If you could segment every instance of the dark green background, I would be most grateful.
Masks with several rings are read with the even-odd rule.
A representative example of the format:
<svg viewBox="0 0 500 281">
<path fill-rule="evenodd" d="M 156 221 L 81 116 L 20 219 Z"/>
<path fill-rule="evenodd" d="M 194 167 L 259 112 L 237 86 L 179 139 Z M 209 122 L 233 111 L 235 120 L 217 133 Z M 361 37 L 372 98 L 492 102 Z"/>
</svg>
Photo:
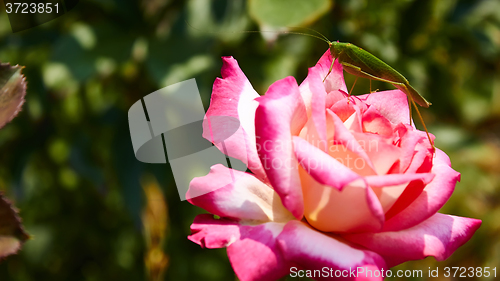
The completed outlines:
<svg viewBox="0 0 500 281">
<path fill-rule="evenodd" d="M 142 97 L 164 86 L 195 77 L 207 109 L 213 80 L 220 75 L 221 56 L 234 56 L 257 91 L 262 94 L 274 80 L 293 75 L 300 82 L 328 47 L 326 43 L 310 37 L 295 35 L 280 36 L 275 42 L 266 42 L 260 34 L 231 32 L 258 29 L 258 24 L 250 15 L 246 1 L 235 0 L 221 1 L 196 0 L 184 1 L 151 0 L 147 1 L 105 0 L 82 0 L 71 12 L 46 24 L 18 33 L 12 33 L 5 10 L 0 12 L 0 61 L 24 65 L 28 84 L 27 101 L 18 117 L 0 131 L 0 187 L 17 203 L 27 231 L 33 236 L 20 253 L 0 263 L 0 280 L 107 280 L 145 280 L 144 255 L 145 246 L 140 215 L 144 200 L 139 180 L 145 174 L 153 174 L 160 182 L 168 200 L 169 220 L 165 252 L 171 258 L 165 280 L 235 280 L 224 250 L 205 250 L 186 239 L 192 219 L 203 210 L 179 200 L 169 165 L 151 165 L 139 163 L 134 157 L 128 128 L 127 113 L 130 106 Z M 500 121 L 500 1 L 444 1 L 438 0 L 378 1 L 335 1 L 326 13 L 308 20 L 309 25 L 331 39 L 354 43 L 381 58 L 403 74 L 434 105 L 422 111 L 430 132 L 436 135 L 436 145 L 451 157 L 453 168 L 462 173 L 462 180 L 442 212 L 482 219 L 484 223 L 473 238 L 446 261 L 436 263 L 433 258 L 401 265 L 400 269 L 457 266 L 500 267 Z M 368 92 L 368 81 L 360 78 L 353 92 L 359 94 Z M 392 89 L 391 85 L 375 82 L 373 88 Z M 346 75 L 348 88 L 355 78 Z M 189 22 L 199 30 L 188 27 L 185 21 Z"/>
</svg>

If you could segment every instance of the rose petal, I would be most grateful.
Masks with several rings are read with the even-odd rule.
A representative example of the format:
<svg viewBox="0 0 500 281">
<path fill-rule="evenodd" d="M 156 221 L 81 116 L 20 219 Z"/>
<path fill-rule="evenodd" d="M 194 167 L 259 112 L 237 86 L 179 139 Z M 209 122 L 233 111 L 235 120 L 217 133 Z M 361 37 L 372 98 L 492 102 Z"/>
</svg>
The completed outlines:
<svg viewBox="0 0 500 281">
<path fill-rule="evenodd" d="M 283 229 L 285 223 L 267 223 L 256 226 L 240 226 L 240 239 L 228 247 L 227 251 L 230 262 L 236 274 L 241 281 L 263 280 L 264 281 L 268 280 L 271 281 L 279 279 L 289 273 L 289 269 L 292 265 L 284 259 L 283 255 L 280 250 L 276 239 Z"/>
<path fill-rule="evenodd" d="M 361 110 L 357 105 L 355 102 L 346 102 L 348 101 L 347 96 L 343 99 L 338 101 L 331 106 L 330 109 L 333 112 L 345 123 L 347 122 L 347 119 L 352 118 L 353 114 L 355 116 L 360 114 L 355 114 L 361 112 Z M 355 100 L 355 97 L 351 97 L 352 100 Z M 349 129 L 351 129 L 350 126 L 345 126 Z"/>
<path fill-rule="evenodd" d="M 397 147 L 390 142 L 391 140 L 376 134 L 364 133 L 359 133 L 353 132 L 352 134 L 356 139 L 359 144 L 368 157 L 369 157 L 370 161 L 375 168 L 376 173 L 379 175 L 383 175 L 387 174 L 391 167 L 400 159 L 401 155 L 401 148 Z"/>
<path fill-rule="evenodd" d="M 310 68 L 308 77 L 309 81 L 309 87 L 312 93 L 312 113 L 311 118 L 314 122 L 316 131 L 319 138 L 319 140 L 325 144 L 318 147 L 324 151 L 326 150 L 326 103 L 326 92 L 321 78 L 319 72 L 317 68 Z"/>
<path fill-rule="evenodd" d="M 197 216 L 196 216 L 191 226 L 191 235 L 187 238 L 195 243 L 199 244 L 203 248 L 208 248 L 210 249 L 226 247 L 238 240 L 240 236 L 239 228 L 240 226 L 237 222 L 227 219 L 222 218 L 220 219 L 214 219 L 212 214 L 202 214 Z"/>
<path fill-rule="evenodd" d="M 421 223 L 408 229 L 391 232 L 370 233 L 348 234 L 342 236 L 350 241 L 361 245 L 382 255 L 391 267 L 408 260 L 414 260 L 423 259 L 428 256 L 433 256 L 439 261 L 445 260 L 458 248 L 468 241 L 481 224 L 480 220 L 441 214 L 438 213 Z"/>
<path fill-rule="evenodd" d="M 299 162 L 306 172 L 310 174 L 317 182 L 324 185 L 328 185 L 342 191 L 344 186 L 353 181 L 360 178 L 360 176 L 338 161 L 319 149 L 310 144 L 305 140 L 299 137 L 293 137 L 295 155 L 296 155 Z"/>
<path fill-rule="evenodd" d="M 390 90 L 386 91 L 376 92 L 364 95 L 356 96 L 361 100 L 365 102 L 370 105 L 374 106 L 381 114 L 394 124 L 398 124 L 401 123 L 405 124 L 409 124 L 409 112 L 408 101 L 406 95 L 402 91 L 398 90 Z"/>
<path fill-rule="evenodd" d="M 253 175 L 228 168 L 220 164 L 211 167 L 210 173 L 207 176 L 195 178 L 191 181 L 190 187 L 187 194 L 188 201 L 193 204 L 221 217 L 231 218 L 237 220 L 266 222 L 271 221 L 282 222 L 286 222 L 294 218 L 290 212 L 284 208 L 279 197 L 274 190 L 259 180 Z M 199 197 L 198 194 L 204 194 Z"/>
<path fill-rule="evenodd" d="M 334 158 L 339 159 L 345 159 L 344 155 L 350 152 L 354 153 L 360 157 L 353 157 L 354 159 L 361 158 L 362 166 L 361 164 L 357 165 L 353 163 L 352 167 L 348 165 L 347 166 L 355 171 L 362 176 L 371 175 L 375 174 L 375 168 L 372 163 L 365 150 L 351 132 L 347 129 L 342 121 L 336 114 L 329 110 L 326 111 L 329 113 L 327 120 L 333 124 L 334 132 L 333 139 L 335 144 L 341 144 L 343 148 L 330 147 L 328 153 Z"/>
<path fill-rule="evenodd" d="M 444 205 L 451 195 L 454 190 L 456 183 L 460 179 L 460 174 L 452 169 L 448 156 L 437 148 L 435 152 L 434 162 L 431 173 L 435 174 L 434 179 L 428 184 L 414 201 L 412 196 L 406 196 L 403 193 L 388 213 L 387 221 L 384 226 L 384 231 L 396 231 L 408 228 L 417 225 L 430 217 L 434 214 Z"/>
<path fill-rule="evenodd" d="M 258 103 L 255 99 L 259 97 L 242 71 L 239 67 L 237 61 L 231 57 L 223 57 L 222 80 L 218 77 L 214 83 L 210 106 L 206 114 L 203 126 L 204 130 L 203 137 L 212 142 L 224 153 L 231 157 L 241 160 L 260 179 L 266 179 L 265 172 L 260 161 L 256 147 L 255 136 L 255 126 L 254 121 L 256 108 L 258 107 Z M 224 141 L 225 149 L 223 148 L 222 144 L 213 140 L 213 134 L 211 130 L 210 121 L 210 116 L 230 116 L 238 119 L 241 126 L 236 132 Z"/>
<path fill-rule="evenodd" d="M 302 268 L 313 270 L 323 270 L 324 267 L 331 269 L 330 272 L 338 270 L 342 271 L 346 270 L 349 271 L 364 267 L 366 275 L 366 269 L 379 270 L 386 267 L 385 261 L 376 253 L 370 251 L 358 249 L 353 247 L 339 239 L 328 236 L 310 228 L 303 223 L 298 221 L 290 221 L 278 237 L 278 244 L 286 259 Z M 358 280 L 350 274 L 345 280 Z M 360 279 L 363 274 L 357 275 Z M 382 280 L 382 278 L 376 279 L 370 280 Z M 329 279 L 336 279 L 334 277 Z M 314 278 L 319 280 L 321 278 Z"/>
<path fill-rule="evenodd" d="M 367 132 L 381 135 L 387 137 L 391 137 L 394 131 L 392 125 L 388 119 L 381 115 L 379 111 L 374 106 L 370 106 L 363 114 L 362 118 L 362 122 L 363 132 Z"/>
<path fill-rule="evenodd" d="M 285 261 L 280 250 L 276 242 L 277 237 L 284 227 L 285 223 L 275 223 L 271 222 L 254 226 L 246 225 L 241 225 L 236 222 L 225 219 L 214 219 L 212 215 L 207 214 L 197 215 L 191 227 L 192 234 L 187 238 L 205 248 L 218 248 L 227 247 L 228 257 L 235 272 L 241 281 L 265 280 L 275 280 L 287 274 L 291 265 Z"/>
<path fill-rule="evenodd" d="M 377 231 L 381 229 L 385 219 L 383 209 L 375 193 L 361 180 L 357 180 L 349 184 L 341 191 L 327 185 L 323 185 L 314 180 L 303 168 L 299 169 L 303 186 L 305 212 L 304 213 L 307 220 L 313 227 L 325 232 L 348 232 Z"/>
<path fill-rule="evenodd" d="M 346 92 L 342 90 L 334 90 L 327 93 L 326 100 L 325 104 L 326 108 L 330 108 L 341 100 L 346 100 L 348 96 L 347 92 Z"/>
<path fill-rule="evenodd" d="M 256 126 L 257 144 L 261 161 L 266 171 L 269 181 L 275 190 L 280 196 L 284 206 L 298 219 L 302 218 L 303 212 L 303 201 L 300 180 L 297 169 L 297 161 L 294 155 L 292 143 L 292 136 L 297 135 L 304 126 L 307 121 L 307 117 L 303 101 L 300 95 L 295 79 L 292 77 L 287 77 L 272 84 L 267 92 L 265 96 L 258 98 L 259 106 L 257 109 L 255 122 Z"/>
<path fill-rule="evenodd" d="M 393 186 L 402 184 L 417 180 L 421 180 L 426 184 L 433 180 L 435 176 L 433 173 L 419 173 L 415 174 L 390 174 L 378 176 L 368 176 L 364 178 L 370 186 L 375 187 L 380 187 Z"/>
<path fill-rule="evenodd" d="M 341 64 L 335 61 L 332 71 L 328 76 L 326 76 L 331 66 L 332 62 L 332 57 L 329 48 L 323 55 L 314 67 L 309 69 L 314 69 L 314 75 L 319 75 L 321 81 L 326 80 L 323 82 L 324 89 L 328 94 L 331 92 L 341 90 L 347 93 L 347 90 L 344 79 L 343 74 L 343 69 Z M 311 77 L 307 76 L 305 80 L 301 83 L 300 88 L 300 92 L 305 104 L 307 115 L 310 117 L 311 113 L 313 94 L 312 90 L 310 87 L 309 83 L 311 83 Z M 335 99 L 344 97 L 340 95 L 333 95 L 329 97 Z M 334 103 L 334 101 L 330 101 L 330 103 Z"/>
<path fill-rule="evenodd" d="M 416 180 L 421 185 L 427 184 L 433 179 L 435 175 L 431 173 L 420 173 L 416 174 L 391 174 L 379 176 L 369 176 L 364 178 L 370 187 L 371 187 L 378 198 L 382 206 L 385 214 L 392 207 L 404 191 L 405 192 L 409 187 L 410 189 L 412 185 Z"/>
<path fill-rule="evenodd" d="M 428 141 L 427 137 L 421 136 L 419 142 L 416 144 L 414 157 L 405 172 L 405 173 L 428 172 L 432 169 L 434 153 L 433 153 Z"/>
<path fill-rule="evenodd" d="M 344 78 L 343 73 L 343 68 L 341 64 L 336 59 L 331 72 L 327 77 L 327 75 L 332 63 L 332 57 L 329 48 L 323 55 L 318 62 L 316 66 L 318 68 L 318 72 L 324 81 L 325 89 L 327 93 L 334 91 L 340 90 L 347 93 L 347 89 Z"/>
<path fill-rule="evenodd" d="M 324 151 L 325 151 L 328 145 L 328 144 L 325 138 L 324 141 L 318 134 L 313 118 L 309 118 L 306 124 L 302 129 L 299 134 L 299 138 L 300 137 L 304 139 L 312 145 Z M 326 136 L 326 131 L 325 134 Z"/>
<path fill-rule="evenodd" d="M 414 162 L 413 165 L 420 166 L 424 160 L 421 156 L 425 156 L 425 151 L 416 151 L 416 144 L 422 140 L 422 136 L 414 129 L 408 125 L 405 125 L 401 123 L 395 127 L 395 131 L 399 134 L 399 146 L 401 149 L 401 155 L 398 168 L 397 173 L 402 173 L 406 172 L 413 173 L 417 170 L 415 169 L 410 169 L 410 171 L 407 171 L 408 167 Z"/>
</svg>

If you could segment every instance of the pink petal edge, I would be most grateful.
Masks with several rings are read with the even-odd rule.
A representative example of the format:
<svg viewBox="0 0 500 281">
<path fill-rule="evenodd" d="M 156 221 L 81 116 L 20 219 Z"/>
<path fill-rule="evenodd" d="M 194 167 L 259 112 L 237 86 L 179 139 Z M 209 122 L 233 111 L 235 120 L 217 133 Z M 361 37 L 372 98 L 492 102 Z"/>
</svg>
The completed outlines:
<svg viewBox="0 0 500 281">
<path fill-rule="evenodd" d="M 298 87 L 293 77 L 287 77 L 272 84 L 268 90 L 265 96 L 258 98 L 259 106 L 257 109 L 255 122 L 256 126 L 257 144 L 260 158 L 269 180 L 275 191 L 279 194 L 284 206 L 298 219 L 301 219 L 303 215 L 303 199 L 297 161 L 293 153 L 292 136 L 297 135 L 305 124 L 307 119 L 304 103 L 299 93 Z"/>
<path fill-rule="evenodd" d="M 347 234 L 342 236 L 348 240 L 363 246 L 384 256 L 390 267 L 409 260 L 416 260 L 423 259 L 428 256 L 433 256 L 439 261 L 445 260 L 457 249 L 469 240 L 481 224 L 480 220 L 436 213 L 428 219 L 421 223 L 408 229 L 396 231 L 373 233 Z"/>
<path fill-rule="evenodd" d="M 206 114 L 203 126 L 204 130 L 203 137 L 212 142 L 224 153 L 231 157 L 241 160 L 260 179 L 265 180 L 266 176 L 259 158 L 256 147 L 255 136 L 255 126 L 254 122 L 256 109 L 259 103 L 254 99 L 260 97 L 254 89 L 238 65 L 237 61 L 232 57 L 222 57 L 223 62 L 222 71 L 222 79 L 218 77 L 214 83 L 209 109 Z M 213 140 L 213 135 L 210 121 L 212 116 L 228 116 L 238 119 L 240 123 L 240 128 L 222 143 Z M 219 126 L 224 126 L 224 124 L 219 124 Z M 217 130 L 217 127 L 212 129 Z"/>
</svg>

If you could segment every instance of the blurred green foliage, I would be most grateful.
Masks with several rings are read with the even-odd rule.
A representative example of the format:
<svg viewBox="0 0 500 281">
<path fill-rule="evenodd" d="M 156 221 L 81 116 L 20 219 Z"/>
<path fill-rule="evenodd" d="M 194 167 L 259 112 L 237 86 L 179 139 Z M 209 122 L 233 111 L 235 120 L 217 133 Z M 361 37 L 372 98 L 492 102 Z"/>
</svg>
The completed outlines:
<svg viewBox="0 0 500 281">
<path fill-rule="evenodd" d="M 36 28 L 12 34 L 5 10 L 0 12 L 0 61 L 24 65 L 28 84 L 27 101 L 21 114 L 0 131 L 0 186 L 20 209 L 26 229 L 33 237 L 19 254 L 0 263 L 0 280 L 26 281 L 31 280 L 145 280 L 145 244 L 140 215 L 145 202 L 139 179 L 146 173 L 154 175 L 162 186 L 168 203 L 169 220 L 165 251 L 169 258 L 169 267 L 164 280 L 235 280 L 224 249 L 204 250 L 186 239 L 193 216 L 204 211 L 178 199 L 169 165 L 151 165 L 139 163 L 134 157 L 128 128 L 127 113 L 129 107 L 142 97 L 164 86 L 195 77 L 207 109 L 213 80 L 220 75 L 221 56 L 234 56 L 256 90 L 261 94 L 276 80 L 293 74 L 299 83 L 329 46 L 320 40 L 300 35 L 269 36 L 267 41 L 259 34 L 237 32 L 258 29 L 260 20 L 249 12 L 251 3 L 258 0 L 183 0 L 86 0 L 66 15 Z M 302 22 L 326 35 L 329 39 L 353 43 L 376 55 L 402 73 L 434 105 L 422 111 L 430 132 L 436 135 L 436 145 L 450 156 L 454 168 L 462 173 L 462 180 L 442 212 L 483 219 L 483 225 L 471 240 L 446 261 L 437 262 L 432 258 L 400 265 L 398 269 L 456 266 L 500 266 L 500 71 L 500 2 L 495 0 L 472 1 L 464 0 L 390 0 L 384 1 L 340 0 L 330 3 L 329 8 Z M 277 13 L 263 14 L 272 22 L 280 22 L 284 14 L 297 15 L 292 4 Z M 368 81 L 360 78 L 354 90 L 355 94 L 368 93 Z M 373 82 L 374 89 L 392 89 L 391 85 Z M 347 85 L 351 85 L 355 78 L 346 74 Z"/>
</svg>

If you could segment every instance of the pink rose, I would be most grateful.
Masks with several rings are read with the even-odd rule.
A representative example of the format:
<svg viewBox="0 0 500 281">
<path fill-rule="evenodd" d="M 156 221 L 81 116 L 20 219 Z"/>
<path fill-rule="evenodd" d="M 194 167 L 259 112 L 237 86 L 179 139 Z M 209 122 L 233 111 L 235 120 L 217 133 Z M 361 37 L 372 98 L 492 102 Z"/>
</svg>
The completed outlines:
<svg viewBox="0 0 500 281">
<path fill-rule="evenodd" d="M 441 214 L 437 212 L 451 196 L 460 174 L 452 169 L 450 161 L 445 153 L 438 149 L 433 152 L 425 133 L 410 125 L 406 95 L 397 89 L 348 98 L 341 65 L 336 62 L 332 72 L 323 83 L 332 61 L 328 50 L 316 65 L 310 69 L 306 80 L 299 86 L 292 76 L 273 83 L 264 96 L 259 96 L 232 57 L 223 57 L 222 78 L 215 81 L 209 110 L 206 115 L 206 124 L 211 116 L 230 116 L 238 119 L 241 125 L 237 132 L 222 143 L 214 141 L 215 145 L 230 156 L 242 160 L 253 173 L 240 172 L 215 164 L 207 176 L 193 179 L 188 194 L 206 194 L 188 200 L 211 213 L 197 216 L 191 226 L 190 240 L 206 248 L 226 247 L 230 262 L 240 280 L 275 280 L 288 274 L 315 273 L 314 279 L 333 279 L 347 273 L 346 279 L 356 280 L 351 271 L 360 268 L 364 273 L 357 274 L 357 278 L 383 279 L 379 273 L 403 262 L 433 256 L 438 260 L 445 260 L 459 247 L 468 241 L 481 224 L 480 220 Z M 204 137 L 210 140 L 215 129 L 205 125 Z"/>
</svg>

